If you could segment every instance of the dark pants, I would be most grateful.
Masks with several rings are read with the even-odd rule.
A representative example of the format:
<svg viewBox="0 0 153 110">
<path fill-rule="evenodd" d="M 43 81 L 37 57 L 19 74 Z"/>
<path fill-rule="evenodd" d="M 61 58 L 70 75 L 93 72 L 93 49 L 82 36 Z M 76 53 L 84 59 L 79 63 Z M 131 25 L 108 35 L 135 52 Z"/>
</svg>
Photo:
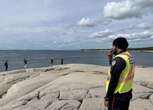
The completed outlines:
<svg viewBox="0 0 153 110">
<path fill-rule="evenodd" d="M 8 66 L 6 66 L 5 69 L 6 72 L 8 70 Z"/>
<path fill-rule="evenodd" d="M 121 95 L 117 94 L 119 95 L 114 95 L 112 99 L 109 104 L 108 110 L 129 110 L 129 106 L 131 98 L 132 98 L 132 94 L 123 94 Z"/>
</svg>

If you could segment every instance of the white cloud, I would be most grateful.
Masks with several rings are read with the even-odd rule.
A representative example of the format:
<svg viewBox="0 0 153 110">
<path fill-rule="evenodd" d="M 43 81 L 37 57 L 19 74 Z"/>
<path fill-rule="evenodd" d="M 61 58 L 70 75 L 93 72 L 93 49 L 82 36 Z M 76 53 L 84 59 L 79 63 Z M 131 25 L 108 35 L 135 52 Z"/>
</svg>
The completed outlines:
<svg viewBox="0 0 153 110">
<path fill-rule="evenodd" d="M 89 18 L 82 18 L 78 23 L 78 25 L 86 27 L 91 27 L 95 26 L 95 25 L 94 21 Z"/>
<path fill-rule="evenodd" d="M 113 33 L 112 32 L 112 31 L 108 29 L 106 29 L 106 30 L 98 32 L 96 32 L 94 33 L 89 36 L 91 38 L 105 38 Z"/>
<path fill-rule="evenodd" d="M 6 27 L 2 29 L 1 28 L 0 35 L 3 34 L 7 34 L 5 33 L 12 34 L 19 34 L 22 33 L 20 34 L 29 33 L 37 33 L 42 32 L 55 31 L 60 29 L 53 27 L 47 27 L 43 26 L 45 27 Z"/>
<path fill-rule="evenodd" d="M 151 13 L 152 13 L 153 5 L 153 0 L 127 0 L 125 1 L 115 2 L 111 2 L 107 3 L 105 7 L 104 8 L 104 16 L 107 17 L 115 19 L 122 19 L 136 17 L 141 17 L 146 14 Z"/>
<path fill-rule="evenodd" d="M 99 39 L 99 41 L 111 41 L 118 37 L 124 37 L 128 39 L 130 41 L 143 40 L 152 39 L 153 33 L 153 31 L 150 31 L 146 30 L 148 31 L 139 32 L 127 33 L 123 33 L 113 34 L 113 32 L 107 29 L 107 30 L 99 32 L 94 33 L 89 36 L 90 38 L 95 39 Z"/>
<path fill-rule="evenodd" d="M 141 23 L 137 25 L 136 28 L 145 29 L 150 29 L 151 27 L 151 25 L 146 23 Z"/>
<path fill-rule="evenodd" d="M 145 32 L 135 33 L 129 34 L 129 38 L 132 39 L 141 39 L 139 40 L 143 39 L 147 39 L 150 38 L 153 34 L 153 32 L 151 31 L 143 31 Z"/>
<path fill-rule="evenodd" d="M 34 49 L 39 49 L 39 48 L 43 49 L 48 48 L 55 49 L 53 48 L 58 48 L 59 45 L 67 45 L 73 42 L 77 39 L 75 35 L 77 35 L 78 34 L 74 32 L 69 29 L 54 27 L 45 27 L 45 26 L 40 27 L 42 26 L 38 27 L 10 27 L 4 28 L 4 29 L 0 31 L 0 44 L 4 44 L 5 48 L 7 45 L 7 48 L 12 48 L 12 47 L 24 49 L 23 48 L 30 48 L 31 45 Z M 24 44 L 24 47 L 23 46 L 22 44 Z M 7 39 L 9 38 L 10 40 Z M 20 45 L 22 46 L 19 46 Z"/>
<path fill-rule="evenodd" d="M 153 31 L 143 31 L 145 32 L 141 32 L 127 33 L 121 33 L 114 35 L 108 36 L 108 38 L 113 39 L 117 38 L 118 37 L 124 37 L 128 39 L 130 41 L 143 40 L 151 39 L 152 34 L 153 36 Z"/>
</svg>

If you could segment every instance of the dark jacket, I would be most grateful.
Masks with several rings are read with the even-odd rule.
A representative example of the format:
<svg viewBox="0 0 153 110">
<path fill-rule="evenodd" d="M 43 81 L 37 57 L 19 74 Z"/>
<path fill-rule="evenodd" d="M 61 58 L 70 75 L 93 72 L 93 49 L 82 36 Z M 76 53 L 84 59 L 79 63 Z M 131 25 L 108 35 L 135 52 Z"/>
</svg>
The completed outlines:
<svg viewBox="0 0 153 110">
<path fill-rule="evenodd" d="M 111 77 L 107 93 L 106 94 L 105 99 L 110 100 L 113 98 L 114 92 L 117 86 L 120 76 L 122 72 L 125 68 L 126 67 L 126 63 L 125 60 L 119 57 L 118 57 L 114 59 L 113 59 L 111 67 L 111 71 L 110 74 L 111 72 Z M 121 94 L 117 93 L 116 95 L 119 97 L 124 95 L 125 94 L 127 98 L 128 97 L 131 98 L 132 96 L 131 97 L 132 91 L 132 90 L 127 93 Z"/>
</svg>

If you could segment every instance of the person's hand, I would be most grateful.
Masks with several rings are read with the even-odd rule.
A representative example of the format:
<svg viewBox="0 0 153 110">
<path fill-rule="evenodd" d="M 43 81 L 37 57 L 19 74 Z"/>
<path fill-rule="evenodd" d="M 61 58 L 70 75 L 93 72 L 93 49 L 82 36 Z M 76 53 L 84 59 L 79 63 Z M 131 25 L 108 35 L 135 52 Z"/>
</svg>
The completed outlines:
<svg viewBox="0 0 153 110">
<path fill-rule="evenodd" d="M 104 106 L 107 107 L 109 106 L 109 101 L 105 100 L 104 101 Z"/>
<path fill-rule="evenodd" d="M 114 52 L 114 49 L 112 49 L 108 51 L 107 54 L 108 57 L 112 57 Z"/>
<path fill-rule="evenodd" d="M 111 50 L 107 52 L 107 57 L 110 63 L 112 62 L 113 54 L 114 50 L 112 48 Z"/>
</svg>

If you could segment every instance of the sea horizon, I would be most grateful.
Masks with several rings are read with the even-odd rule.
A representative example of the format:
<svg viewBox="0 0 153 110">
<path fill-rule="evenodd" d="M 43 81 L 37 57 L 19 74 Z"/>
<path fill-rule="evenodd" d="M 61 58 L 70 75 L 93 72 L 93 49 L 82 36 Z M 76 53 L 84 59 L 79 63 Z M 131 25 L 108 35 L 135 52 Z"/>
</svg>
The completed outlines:
<svg viewBox="0 0 153 110">
<path fill-rule="evenodd" d="M 55 60 L 53 62 L 54 65 L 61 64 L 61 59 L 65 60 L 64 61 L 64 64 L 75 64 L 73 63 L 82 64 L 92 64 L 105 66 L 109 66 L 108 60 L 106 55 L 107 53 L 107 51 L 103 50 L 98 51 L 94 51 L 88 50 L 90 51 L 74 50 L 0 50 L 0 71 L 4 71 L 4 64 L 7 59 L 9 67 L 8 70 L 23 69 L 24 67 L 24 59 L 27 59 L 28 61 L 28 68 L 33 68 L 46 67 L 50 65 L 51 65 L 51 59 Z M 137 51 L 130 50 L 130 51 L 135 59 L 136 65 L 144 67 L 153 67 L 153 52 Z"/>
<path fill-rule="evenodd" d="M 31 48 L 27 49 L 19 49 L 15 48 L 17 49 L 0 49 L 0 51 L 8 51 L 6 50 L 11 51 L 11 50 L 15 51 L 22 50 L 20 51 L 25 50 L 33 50 L 31 51 L 39 50 L 43 50 L 56 51 L 67 51 L 80 50 L 108 50 L 112 48 L 87 48 L 73 49 L 29 49 Z M 149 49 L 153 50 L 153 46 L 144 46 L 142 47 L 129 47 L 129 50 L 134 49 L 132 50 L 137 49 L 135 50 L 141 49 L 139 50 L 145 49 L 143 50 L 148 49 Z"/>
</svg>

